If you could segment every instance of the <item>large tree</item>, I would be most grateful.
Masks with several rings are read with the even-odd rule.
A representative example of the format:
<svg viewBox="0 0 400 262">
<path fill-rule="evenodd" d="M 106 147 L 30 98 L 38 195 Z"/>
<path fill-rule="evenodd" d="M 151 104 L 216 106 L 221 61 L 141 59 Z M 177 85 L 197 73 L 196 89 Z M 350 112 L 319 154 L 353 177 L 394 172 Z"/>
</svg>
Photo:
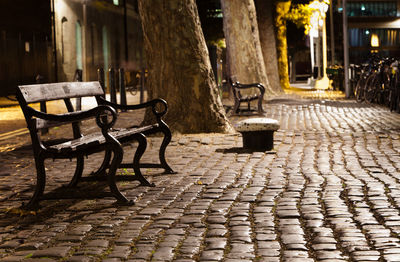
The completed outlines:
<svg viewBox="0 0 400 262">
<path fill-rule="evenodd" d="M 229 75 L 236 80 L 245 83 L 249 83 L 260 82 L 264 84 L 267 90 L 267 94 L 276 94 L 271 88 L 267 76 L 260 43 L 254 0 L 221 0 L 221 4 L 224 18 L 223 23 L 224 33 L 226 41 L 227 53 L 227 58 L 229 66 Z"/>
<path fill-rule="evenodd" d="M 195 0 L 139 0 L 139 10 L 142 22 L 147 63 L 149 71 L 148 92 L 149 99 L 159 97 L 165 99 L 169 105 L 169 110 L 165 119 L 174 131 L 185 133 L 210 132 L 225 132 L 232 129 L 226 117 L 212 71 L 207 48 L 202 31 Z"/>
<path fill-rule="evenodd" d="M 274 22 L 275 6 L 274 1 L 270 0 L 255 0 L 257 15 L 257 19 L 260 38 L 261 47 L 265 66 L 267 75 L 271 89 L 278 93 L 284 92 L 283 91 L 280 84 L 277 58 L 276 39 Z"/>
<path fill-rule="evenodd" d="M 276 4 L 276 30 L 277 40 L 278 62 L 279 74 L 281 86 L 283 88 L 290 88 L 289 81 L 288 56 L 287 55 L 287 41 L 286 34 L 287 30 L 286 23 L 286 17 L 291 5 L 291 1 L 284 0 L 280 1 L 278 0 Z"/>
</svg>

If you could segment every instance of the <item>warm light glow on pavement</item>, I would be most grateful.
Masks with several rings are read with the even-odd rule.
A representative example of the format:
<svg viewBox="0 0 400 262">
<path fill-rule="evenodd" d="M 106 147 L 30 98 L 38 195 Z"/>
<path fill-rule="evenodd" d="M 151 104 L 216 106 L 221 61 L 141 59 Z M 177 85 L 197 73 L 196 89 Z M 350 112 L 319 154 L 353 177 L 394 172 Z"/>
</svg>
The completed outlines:
<svg viewBox="0 0 400 262">
<path fill-rule="evenodd" d="M 345 99 L 345 95 L 342 91 L 324 90 L 312 90 L 314 89 L 309 90 L 296 88 L 289 88 L 291 89 L 286 89 L 284 90 L 286 94 L 290 94 L 297 95 L 303 98 L 314 99 L 327 99 L 332 100 Z"/>
</svg>

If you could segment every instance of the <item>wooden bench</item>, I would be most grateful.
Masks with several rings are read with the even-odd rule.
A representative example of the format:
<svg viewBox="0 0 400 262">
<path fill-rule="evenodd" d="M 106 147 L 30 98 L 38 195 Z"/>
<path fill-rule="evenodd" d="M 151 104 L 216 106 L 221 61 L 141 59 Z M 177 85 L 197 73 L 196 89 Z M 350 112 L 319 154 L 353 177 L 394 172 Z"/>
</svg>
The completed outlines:
<svg viewBox="0 0 400 262">
<path fill-rule="evenodd" d="M 243 142 L 243 147 L 249 149 L 257 151 L 268 151 L 273 149 L 273 136 L 274 132 L 278 130 L 280 126 L 278 121 L 274 119 L 266 118 L 250 118 L 241 121 L 237 123 L 235 127 L 237 131 L 242 134 Z"/>
<path fill-rule="evenodd" d="M 171 139 L 171 131 L 161 117 L 167 112 L 167 103 L 161 99 L 152 100 L 145 103 L 134 105 L 120 105 L 106 101 L 104 97 L 104 92 L 99 82 L 66 82 L 60 83 L 29 85 L 19 86 L 17 90 L 17 98 L 24 114 L 31 138 L 37 174 L 36 189 L 28 204 L 22 207 L 29 209 L 35 209 L 41 199 L 47 199 L 44 193 L 46 177 L 45 159 L 76 159 L 76 165 L 75 172 L 69 185 L 72 189 L 79 181 L 92 180 L 107 180 L 112 196 L 116 198 L 118 203 L 133 204 L 119 190 L 116 184 L 117 180 L 137 180 L 144 186 L 154 186 L 141 173 L 140 168 L 163 168 L 166 173 L 174 173 L 165 160 L 165 150 Z M 117 129 L 112 128 L 118 118 L 118 110 L 134 110 L 141 109 L 151 107 L 155 120 L 153 124 Z M 141 164 L 140 160 L 147 147 L 146 135 L 161 132 L 164 136 L 159 152 L 160 163 Z M 72 124 L 73 138 L 66 138 L 62 141 L 48 143 L 42 139 L 39 130 L 60 125 Z M 99 169 L 90 176 L 82 177 L 85 156 L 102 151 L 105 152 L 104 160 Z M 53 101 L 54 100 L 64 100 L 67 112 L 63 114 L 51 114 L 34 109 L 31 104 L 41 102 Z M 81 98 L 84 97 L 94 97 L 98 105 L 89 110 L 81 111 L 75 111 L 71 102 L 71 98 Z M 132 162 L 122 164 L 123 154 L 122 143 L 137 141 L 138 145 Z M 98 128 L 93 132 L 84 135 L 81 131 L 81 127 L 79 122 L 88 119 L 92 119 L 96 121 Z M 125 175 L 116 176 L 117 168 L 133 168 L 134 176 Z"/>
<path fill-rule="evenodd" d="M 251 101 L 257 100 L 258 106 L 258 114 L 262 114 L 264 111 L 262 107 L 263 98 L 265 93 L 265 87 L 260 83 L 243 84 L 237 81 L 233 81 L 230 77 L 229 80 L 229 84 L 231 85 L 234 98 L 233 114 L 239 114 L 241 110 L 240 109 L 240 104 L 243 103 L 247 103 L 247 111 L 251 111 L 250 105 Z M 256 93 L 255 94 L 247 95 L 243 95 L 241 91 L 241 90 L 245 90 L 248 89 L 256 89 Z"/>
</svg>

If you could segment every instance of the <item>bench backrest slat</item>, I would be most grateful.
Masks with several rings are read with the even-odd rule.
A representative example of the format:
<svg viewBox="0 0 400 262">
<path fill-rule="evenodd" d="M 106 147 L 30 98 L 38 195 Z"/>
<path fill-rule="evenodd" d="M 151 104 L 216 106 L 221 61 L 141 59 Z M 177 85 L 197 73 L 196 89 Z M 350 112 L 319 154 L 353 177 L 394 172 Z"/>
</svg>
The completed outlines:
<svg viewBox="0 0 400 262">
<path fill-rule="evenodd" d="M 96 81 L 92 82 L 66 82 L 45 84 L 29 85 L 23 85 L 19 86 L 22 95 L 26 103 L 34 103 L 38 102 L 56 100 L 60 99 L 81 97 L 90 96 L 94 96 L 103 95 L 104 92 L 99 82 Z"/>
</svg>

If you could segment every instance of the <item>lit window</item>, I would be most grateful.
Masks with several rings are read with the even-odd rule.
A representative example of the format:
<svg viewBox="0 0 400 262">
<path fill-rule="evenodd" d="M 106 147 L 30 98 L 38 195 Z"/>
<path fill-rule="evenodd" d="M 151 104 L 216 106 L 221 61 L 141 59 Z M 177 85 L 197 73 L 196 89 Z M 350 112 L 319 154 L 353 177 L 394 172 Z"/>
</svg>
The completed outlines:
<svg viewBox="0 0 400 262">
<path fill-rule="evenodd" d="M 113 4 L 118 6 L 119 4 L 119 0 L 113 0 Z"/>
<path fill-rule="evenodd" d="M 379 38 L 377 34 L 372 34 L 371 37 L 371 47 L 379 47 Z"/>
<path fill-rule="evenodd" d="M 30 43 L 29 42 L 25 42 L 25 52 L 29 53 L 30 51 Z"/>
</svg>

